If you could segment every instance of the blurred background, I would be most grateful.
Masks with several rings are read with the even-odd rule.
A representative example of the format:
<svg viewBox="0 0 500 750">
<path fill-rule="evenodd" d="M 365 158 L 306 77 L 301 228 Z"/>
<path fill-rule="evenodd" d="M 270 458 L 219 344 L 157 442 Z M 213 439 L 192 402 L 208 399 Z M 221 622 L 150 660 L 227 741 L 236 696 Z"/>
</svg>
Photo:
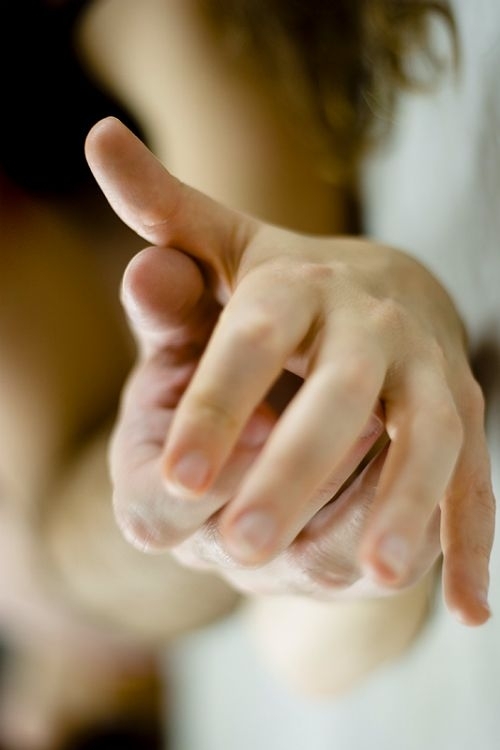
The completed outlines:
<svg viewBox="0 0 500 750">
<path fill-rule="evenodd" d="M 332 750 L 424 750 L 466 750 L 474 743 L 479 750 L 495 750 L 498 741 L 499 651 L 490 622 L 484 642 L 452 620 L 437 595 L 433 613 L 418 640 L 401 662 L 382 666 L 349 696 L 316 699 L 298 694 L 267 672 L 252 618 L 243 605 L 224 615 L 219 622 L 178 637 L 165 646 L 156 640 L 152 652 L 120 633 L 117 643 L 111 630 L 98 635 L 73 600 L 61 607 L 57 586 L 47 585 L 39 547 L 39 521 L 61 466 L 101 423 L 108 424 L 116 412 L 121 387 L 135 355 L 119 303 L 119 282 L 127 261 L 144 244 L 117 220 L 94 183 L 84 158 L 83 145 L 88 129 L 103 116 L 116 115 L 144 140 L 146 136 L 130 112 L 98 85 L 80 59 L 74 33 L 84 0 L 7 0 L 1 3 L 0 236 L 0 605 L 0 747 L 10 750 L 50 750 L 107 747 L 182 750 Z M 428 188 L 426 223 L 412 207 L 415 180 L 407 180 L 408 170 L 433 169 L 434 150 L 454 149 L 450 161 L 467 150 L 466 129 L 451 144 L 449 119 L 436 130 L 436 118 L 449 110 L 450 87 L 441 95 L 416 104 L 408 139 L 391 158 L 375 160 L 367 173 L 373 211 L 367 222 L 375 233 L 396 244 L 421 246 L 434 263 L 435 234 L 425 235 L 431 218 L 445 223 L 437 201 L 444 189 L 436 178 Z M 109 678 L 108 663 L 126 665 L 111 690 L 101 688 Z M 102 730 L 82 738 L 77 717 L 89 726 L 95 721 Z M 460 215 L 467 227 L 477 219 L 472 200 Z M 137 585 L 137 610 L 141 609 L 141 581 Z M 400 208 L 401 222 L 393 220 L 393 206 Z M 159 654 L 159 670 L 149 664 Z"/>
</svg>

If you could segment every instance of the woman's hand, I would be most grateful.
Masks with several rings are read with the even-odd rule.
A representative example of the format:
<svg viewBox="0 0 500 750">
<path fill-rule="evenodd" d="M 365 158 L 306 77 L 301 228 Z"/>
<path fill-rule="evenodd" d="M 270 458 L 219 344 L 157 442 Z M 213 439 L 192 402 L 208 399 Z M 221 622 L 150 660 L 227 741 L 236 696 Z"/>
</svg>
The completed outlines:
<svg viewBox="0 0 500 750">
<path fill-rule="evenodd" d="M 142 355 L 127 384 L 110 454 L 116 517 L 125 534 L 135 545 L 152 550 L 170 547 L 188 564 L 216 566 L 243 590 L 295 590 L 326 595 L 333 590 L 389 591 L 417 580 L 434 563 L 441 549 L 444 556 L 444 592 L 448 606 L 470 625 L 487 620 L 488 560 L 492 542 L 494 507 L 484 429 L 482 396 L 469 368 L 462 328 L 454 306 L 443 289 L 422 265 L 402 252 L 361 239 L 309 237 L 288 232 L 227 209 L 175 180 L 124 126 L 110 118 L 93 127 L 86 144 L 88 162 L 113 208 L 130 227 L 155 246 L 135 256 L 124 275 L 123 300 Z M 284 370 L 294 373 L 303 383 L 281 415 L 272 405 L 272 393 Z M 353 480 L 363 458 L 367 465 Z"/>
</svg>

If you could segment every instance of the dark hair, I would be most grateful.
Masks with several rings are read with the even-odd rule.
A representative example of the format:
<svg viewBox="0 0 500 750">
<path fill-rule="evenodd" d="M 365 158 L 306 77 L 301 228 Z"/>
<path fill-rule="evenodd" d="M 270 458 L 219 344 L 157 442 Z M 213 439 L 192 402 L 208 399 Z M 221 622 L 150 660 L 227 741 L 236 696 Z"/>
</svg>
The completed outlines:
<svg viewBox="0 0 500 750">
<path fill-rule="evenodd" d="M 317 163 L 332 181 L 354 174 L 362 154 L 389 130 L 398 90 L 426 85 L 445 64 L 434 50 L 430 22 L 434 16 L 442 19 L 451 31 L 452 49 L 456 62 L 458 55 L 455 24 L 447 3 L 424 0 L 199 0 L 221 35 L 228 51 L 265 68 L 266 75 L 291 111 L 299 132 L 307 134 L 309 144 L 316 153 Z M 412 66 L 416 53 L 426 62 L 426 76 L 419 75 Z"/>
<path fill-rule="evenodd" d="M 116 114 L 138 133 L 138 127 L 123 107 L 101 90 L 85 71 L 76 54 L 73 36 L 75 23 L 85 0 L 8 0 L 1 7 L 2 39 L 0 46 L 0 78 L 2 97 L 2 116 L 0 120 L 0 171 L 13 183 L 28 192 L 47 195 L 65 195 L 94 183 L 84 157 L 84 139 L 92 124 L 105 115 Z"/>
</svg>

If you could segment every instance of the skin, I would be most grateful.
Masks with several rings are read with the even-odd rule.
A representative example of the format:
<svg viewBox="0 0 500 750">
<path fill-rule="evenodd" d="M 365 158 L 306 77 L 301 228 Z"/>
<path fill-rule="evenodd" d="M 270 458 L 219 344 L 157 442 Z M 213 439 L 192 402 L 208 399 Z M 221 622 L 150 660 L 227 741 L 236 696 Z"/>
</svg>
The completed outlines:
<svg viewBox="0 0 500 750">
<path fill-rule="evenodd" d="M 251 592 L 254 568 L 273 578 L 273 562 L 297 554 L 308 534 L 312 534 L 311 545 L 322 546 L 322 535 L 335 534 L 335 522 L 311 532 L 311 522 L 325 504 L 331 486 L 340 487 L 382 431 L 382 419 L 372 416 L 380 403 L 389 445 L 348 490 L 349 504 L 363 508 L 361 528 L 348 538 L 355 584 L 363 597 L 408 585 L 428 571 L 442 549 L 444 597 L 449 608 L 466 624 L 479 625 L 487 619 L 488 560 L 493 534 L 493 500 L 483 422 L 482 396 L 468 364 L 462 325 L 448 295 L 424 267 L 406 253 L 359 238 L 321 238 L 289 232 L 228 208 L 178 182 L 122 124 L 110 118 L 96 125 L 87 138 L 86 153 L 92 171 L 116 213 L 139 235 L 156 246 L 134 257 L 124 276 L 123 300 L 142 353 L 125 391 L 110 455 L 116 517 L 127 538 L 143 549 L 181 548 L 191 538 L 190 554 L 222 572 Z M 304 379 L 302 388 L 281 416 L 269 412 L 265 396 L 284 368 Z M 289 581 L 275 579 L 271 589 L 291 590 Z M 342 494 L 333 507 L 333 519 L 343 500 Z M 367 499 L 363 481 L 370 487 Z"/>
<path fill-rule="evenodd" d="M 111 444 L 115 515 L 126 537 L 142 549 L 165 546 L 187 566 L 212 570 L 247 595 L 246 619 L 267 667 L 298 692 L 339 694 L 353 687 L 380 664 L 399 657 L 414 639 L 431 611 L 434 582 L 439 580 L 441 509 L 432 510 L 418 554 L 402 579 L 381 582 L 370 565 L 361 568 L 360 543 L 374 504 L 379 463 L 372 465 L 340 502 L 327 505 L 282 552 L 257 565 L 241 563 L 241 542 L 229 549 L 231 524 L 221 527 L 224 516 L 230 521 L 231 499 L 245 474 L 262 452 L 262 443 L 302 378 L 281 376 L 271 394 L 258 407 L 258 429 L 253 426 L 237 443 L 219 478 L 204 496 L 177 496 L 162 470 L 166 436 L 184 392 L 196 368 L 217 316 L 239 282 L 232 256 L 229 268 L 209 267 L 206 256 L 187 246 L 188 255 L 198 259 L 193 266 L 178 251 L 187 249 L 176 236 L 175 250 L 148 250 L 138 256 L 125 273 L 123 301 L 140 356 L 123 393 L 122 409 Z M 273 91 L 259 73 L 228 58 L 192 0 L 147 0 L 139 6 L 126 0 L 96 3 L 83 26 L 81 41 L 85 56 L 99 79 L 136 113 L 154 150 L 173 175 L 227 206 L 289 230 L 331 236 L 350 234 L 343 187 L 326 184 L 314 169 L 311 156 L 278 105 Z M 450 607 L 468 624 L 480 623 L 489 616 L 480 591 L 485 582 L 493 523 L 493 505 L 482 422 L 483 398 L 466 365 L 461 325 L 444 291 L 420 268 L 419 315 L 423 300 L 429 301 L 430 339 L 442 322 L 439 339 L 455 341 L 465 385 L 460 396 L 461 413 L 467 416 L 465 434 L 480 435 L 464 442 L 454 488 L 475 507 L 473 524 L 480 542 L 474 549 L 480 572 L 473 583 L 463 559 L 454 571 L 449 559 L 442 583 Z M 157 192 L 159 172 L 153 169 L 153 180 L 144 190 L 134 178 L 134 197 L 161 214 L 173 183 L 168 180 L 164 196 Z M 316 507 L 328 501 L 356 462 L 355 449 L 333 472 Z M 132 455 L 142 436 L 146 441 L 144 472 L 134 472 L 138 484 L 131 485 L 130 465 L 122 463 Z M 407 292 L 407 276 L 402 281 L 389 263 L 383 274 L 390 292 Z M 150 242 L 173 245 L 169 225 L 162 225 L 166 234 L 144 230 L 139 216 L 139 234 Z M 445 548 L 461 544 L 460 534 L 442 536 Z M 127 209 L 127 197 L 117 187 L 122 209 Z M 388 438 L 385 428 L 376 445 L 381 447 Z M 294 621 L 293 639 L 282 637 Z M 109 187 L 110 163 L 102 176 Z M 182 241 L 193 221 L 183 223 Z M 283 365 L 301 373 L 295 361 Z M 406 310 L 407 294 L 397 309 Z M 208 287 L 200 286 L 199 268 Z M 380 403 L 372 412 L 384 416 Z M 370 445 L 357 444 L 361 455 Z M 433 434 L 434 421 L 423 429 Z M 456 433 L 463 432 L 453 416 Z"/>
<path fill-rule="evenodd" d="M 119 308 L 100 281 L 96 272 L 98 237 L 87 244 L 85 235 L 73 221 L 71 208 L 29 198 L 0 178 L 2 193 L 0 220 L 2 243 L 2 312 L 0 317 L 2 365 L 2 386 L 0 394 L 1 493 L 0 516 L 0 626 L 7 657 L 2 664 L 2 689 L 0 695 L 0 743 L 10 748 L 58 747 L 70 724 L 84 723 L 114 705 L 124 674 L 146 675 L 152 671 L 151 653 L 133 637 L 114 633 L 90 616 L 82 617 L 67 603 L 52 575 L 39 519 L 45 508 L 50 507 L 54 485 L 79 441 L 83 426 L 98 422 L 110 407 L 131 358 L 130 339 L 120 319 Z M 124 245 L 129 241 L 128 252 L 119 254 L 119 264 L 125 263 L 136 248 L 128 232 L 118 231 Z M 96 206 L 96 224 L 102 215 Z M 89 310 L 88 297 L 93 301 L 93 312 Z M 107 322 L 96 327 L 98 317 Z"/>
<path fill-rule="evenodd" d="M 116 123 L 103 123 L 88 138 L 89 161 L 105 192 L 133 231 L 158 246 L 135 255 L 123 278 L 123 300 L 139 355 L 123 393 L 121 414 L 112 431 L 108 419 L 134 354 L 115 308 L 115 286 L 103 289 L 100 282 L 112 267 L 116 280 L 138 246 L 117 258 L 108 250 L 123 243 L 120 233 L 97 239 L 88 220 L 68 228 L 66 209 L 17 216 L 8 210 L 2 230 L 12 251 L 4 277 L 8 292 L 13 278 L 34 307 L 25 309 L 20 293 L 4 297 L 2 430 L 6 539 L 13 539 L 11 509 L 42 564 L 24 570 L 32 585 L 26 597 L 37 611 L 22 612 L 2 601 L 2 612 L 24 655 L 23 681 L 16 678 L 2 722 L 9 746 L 26 745 L 16 714 L 42 716 L 31 746 L 52 748 L 68 721 L 68 703 L 84 705 L 70 721 L 91 720 L 99 683 L 99 706 L 111 702 L 118 683 L 112 673 L 136 655 L 140 668 L 169 638 L 227 613 L 239 601 L 238 590 L 250 595 L 248 611 L 267 663 L 303 690 L 342 692 L 379 664 L 404 652 L 429 612 L 429 591 L 444 549 L 444 592 L 449 605 L 468 625 L 483 622 L 489 614 L 483 600 L 493 524 L 493 504 L 482 421 L 482 397 L 468 367 L 461 325 L 448 297 L 424 268 L 400 251 L 340 237 L 348 233 L 343 190 L 323 184 L 262 80 L 224 60 L 190 0 L 110 0 L 94 4 L 82 30 L 83 45 L 91 70 L 137 114 L 157 152 L 177 176 L 218 200 L 218 204 L 179 184 Z M 254 508 L 274 516 L 278 532 L 260 551 L 237 536 L 238 521 Z M 186 492 L 173 474 L 174 461 L 195 449 L 210 456 L 211 473 L 199 488 Z M 399 572 L 380 557 L 380 541 L 395 532 L 406 539 L 411 557 Z M 110 435 L 116 520 L 140 551 L 126 544 L 113 518 L 107 453 Z M 296 625 L 292 650 L 296 673 L 281 634 L 292 618 Z M 367 451 L 382 450 L 358 479 L 352 474 Z M 53 680 L 50 711 L 43 708 L 48 663 Z M 80 676 L 76 699 L 67 688 L 76 669 Z M 284 415 L 282 410 L 302 381 L 306 386 Z M 73 661 L 74 653 L 84 654 L 89 674 Z M 11 571 L 20 561 L 8 558 L 1 569 Z M 252 364 L 252 378 L 240 362 L 243 354 Z M 351 486 L 330 504 L 347 477 Z M 105 652 L 113 663 L 111 673 L 102 665 Z M 162 555 L 146 556 L 141 551 L 167 549 Z M 11 577 L 5 590 L 21 590 Z M 280 387 L 266 393 L 275 376 Z"/>
<path fill-rule="evenodd" d="M 3 667 L 0 700 L 0 744 L 10 748 L 56 749 L 74 732 L 115 713 L 153 715 L 152 693 L 160 694 L 158 649 L 177 634 L 226 614 L 239 598 L 223 581 L 181 568 L 171 557 L 147 558 L 126 544 L 114 521 L 110 503 L 111 487 L 107 469 L 107 446 L 120 389 L 134 358 L 134 344 L 124 322 L 116 292 L 123 268 L 141 245 L 90 190 L 84 202 L 32 199 L 1 179 L 0 221 L 2 241 L 2 307 L 0 320 L 3 385 L 0 390 L 0 521 L 0 630 L 8 657 Z M 187 590 L 191 594 L 183 607 L 178 605 Z M 123 686 L 135 684 L 133 694 Z"/>
</svg>

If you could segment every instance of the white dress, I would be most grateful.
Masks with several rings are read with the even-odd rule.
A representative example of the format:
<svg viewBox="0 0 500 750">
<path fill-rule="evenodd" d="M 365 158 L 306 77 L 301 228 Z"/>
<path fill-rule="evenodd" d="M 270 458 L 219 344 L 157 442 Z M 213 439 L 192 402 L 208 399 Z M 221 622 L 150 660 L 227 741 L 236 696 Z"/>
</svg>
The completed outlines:
<svg viewBox="0 0 500 750">
<path fill-rule="evenodd" d="M 474 630 L 458 624 L 440 603 L 413 647 L 395 663 L 380 668 L 358 688 L 340 700 L 306 701 L 287 693 L 266 674 L 238 615 L 181 641 L 171 659 L 176 695 L 169 711 L 175 750 L 446 750 L 498 750 L 500 744 L 500 546 L 498 535 L 491 566 L 491 603 L 494 617 L 484 626 Z M 495 487 L 500 488 L 500 0 L 455 0 L 453 4 L 463 48 L 463 68 L 457 81 L 450 75 L 433 94 L 404 96 L 397 114 L 391 144 L 377 153 L 365 167 L 366 232 L 380 240 L 409 251 L 426 263 L 452 294 L 469 328 L 472 353 L 481 351 L 482 369 L 488 381 L 489 431 Z"/>
</svg>

